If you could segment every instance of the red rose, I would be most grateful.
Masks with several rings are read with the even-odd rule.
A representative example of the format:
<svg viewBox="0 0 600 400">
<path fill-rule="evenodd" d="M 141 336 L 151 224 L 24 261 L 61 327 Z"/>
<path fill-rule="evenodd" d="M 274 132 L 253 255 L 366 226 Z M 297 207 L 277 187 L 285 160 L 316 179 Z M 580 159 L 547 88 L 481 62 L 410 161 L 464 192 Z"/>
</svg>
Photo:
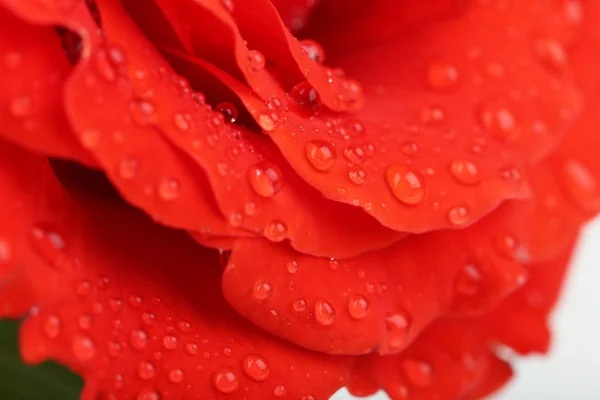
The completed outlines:
<svg viewBox="0 0 600 400">
<path fill-rule="evenodd" d="M 2 0 L 0 10 L 0 111 L 0 233 L 1 309 L 6 316 L 29 314 L 21 330 L 21 352 L 27 362 L 55 359 L 85 377 L 84 399 L 126 399 L 265 398 L 325 399 L 345 385 L 356 395 L 368 395 L 382 388 L 394 399 L 468 399 L 486 396 L 510 379 L 511 367 L 495 354 L 499 343 L 522 354 L 547 351 L 549 337 L 546 319 L 556 299 L 580 226 L 600 209 L 598 140 L 600 72 L 600 3 L 589 0 L 458 1 L 336 0 Z"/>
</svg>

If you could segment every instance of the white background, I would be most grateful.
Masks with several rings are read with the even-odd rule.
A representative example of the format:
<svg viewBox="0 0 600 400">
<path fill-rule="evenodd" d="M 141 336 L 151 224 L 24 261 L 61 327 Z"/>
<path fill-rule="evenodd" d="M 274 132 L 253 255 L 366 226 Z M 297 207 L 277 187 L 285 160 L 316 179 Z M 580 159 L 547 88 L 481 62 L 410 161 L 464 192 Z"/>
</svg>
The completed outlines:
<svg viewBox="0 0 600 400">
<path fill-rule="evenodd" d="M 545 357 L 532 357 L 521 359 L 514 364 L 516 376 L 504 390 L 494 396 L 492 400 L 568 400 L 600 400 L 600 219 L 597 219 L 587 226 L 574 258 L 563 296 L 552 318 L 554 337 L 551 353 Z M 335 394 L 331 400 L 344 400 L 353 399 L 345 389 Z M 383 400 L 388 398 L 382 393 L 367 399 L 374 400 Z"/>
</svg>

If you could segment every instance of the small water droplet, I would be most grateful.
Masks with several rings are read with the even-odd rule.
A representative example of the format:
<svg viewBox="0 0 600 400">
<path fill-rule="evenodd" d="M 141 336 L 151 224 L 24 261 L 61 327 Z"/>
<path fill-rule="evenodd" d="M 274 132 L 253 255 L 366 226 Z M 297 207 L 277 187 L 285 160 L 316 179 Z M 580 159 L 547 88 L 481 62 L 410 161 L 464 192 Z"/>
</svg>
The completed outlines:
<svg viewBox="0 0 600 400">
<path fill-rule="evenodd" d="M 43 326 L 43 331 L 47 338 L 51 339 L 55 339 L 59 336 L 61 329 L 61 322 L 59 318 L 55 315 L 49 315 L 45 320 Z"/>
<path fill-rule="evenodd" d="M 172 178 L 163 178 L 159 183 L 158 194 L 161 199 L 165 201 L 172 201 L 178 198 L 180 193 L 180 185 L 178 181 Z"/>
<path fill-rule="evenodd" d="M 422 109 L 420 115 L 421 122 L 425 124 L 434 125 L 438 125 L 443 123 L 445 118 L 445 113 L 440 107 L 436 106 L 430 106 Z"/>
<path fill-rule="evenodd" d="M 85 315 L 81 315 L 78 319 L 78 326 L 79 326 L 81 330 L 88 330 L 91 328 L 92 322 L 92 318 L 90 315 L 84 314 Z"/>
<path fill-rule="evenodd" d="M 137 176 L 139 165 L 138 160 L 131 158 L 125 158 L 120 161 L 118 167 L 118 174 L 122 179 L 127 180 L 133 179 Z"/>
<path fill-rule="evenodd" d="M 366 180 L 366 175 L 364 171 L 360 169 L 353 169 L 348 173 L 348 177 L 351 182 L 356 185 L 359 186 L 364 184 Z"/>
<path fill-rule="evenodd" d="M 12 99 L 9 105 L 9 112 L 15 117 L 19 118 L 23 118 L 31 115 L 33 111 L 32 99 L 28 96 L 20 96 Z"/>
<path fill-rule="evenodd" d="M 448 212 L 447 216 L 449 221 L 454 225 L 462 225 L 466 223 L 470 220 L 470 216 L 466 207 L 462 206 L 458 206 L 451 208 Z"/>
<path fill-rule="evenodd" d="M 289 97 L 297 104 L 310 110 L 314 110 L 314 109 L 319 107 L 320 103 L 319 95 L 315 89 L 311 86 L 309 82 L 305 81 L 296 85 L 291 89 L 289 93 Z"/>
<path fill-rule="evenodd" d="M 222 113 L 226 121 L 233 123 L 237 120 L 238 115 L 238 111 L 235 105 L 229 102 L 220 102 L 215 108 L 216 111 Z"/>
<path fill-rule="evenodd" d="M 108 343 L 108 353 L 110 357 L 115 358 L 119 356 L 121 352 L 122 348 L 122 346 L 117 342 L 112 341 Z"/>
<path fill-rule="evenodd" d="M 244 357 L 242 361 L 242 366 L 244 371 L 248 376 L 257 381 L 261 382 L 267 379 L 270 372 L 269 366 L 265 359 L 261 356 L 256 354 L 252 354 Z"/>
<path fill-rule="evenodd" d="M 258 300 L 264 300 L 271 296 L 272 292 L 272 285 L 267 282 L 262 280 L 258 280 L 253 287 L 253 297 Z"/>
<path fill-rule="evenodd" d="M 133 329 L 130 335 L 130 343 L 132 348 L 136 350 L 141 350 L 145 348 L 148 343 L 148 337 L 147 333 L 143 330 L 139 329 Z"/>
<path fill-rule="evenodd" d="M 265 237 L 274 242 L 278 242 L 282 241 L 287 237 L 288 233 L 287 226 L 283 222 L 279 221 L 272 221 L 268 223 L 264 230 Z"/>
<path fill-rule="evenodd" d="M 420 360 L 409 359 L 405 359 L 402 363 L 402 367 L 403 373 L 407 380 L 413 385 L 419 387 L 425 387 L 430 385 L 433 381 L 433 370 L 432 366 L 428 363 Z"/>
<path fill-rule="evenodd" d="M 450 172 L 453 177 L 459 182 L 463 184 L 473 186 L 478 184 L 481 180 L 480 174 L 478 169 L 476 165 L 472 162 L 465 160 L 461 159 L 452 161 L 450 165 Z"/>
<path fill-rule="evenodd" d="M 283 185 L 282 173 L 279 167 L 274 164 L 264 161 L 251 167 L 249 171 L 249 176 L 250 184 L 257 194 L 264 197 L 272 197 L 280 191 Z"/>
<path fill-rule="evenodd" d="M 546 38 L 542 39 L 534 40 L 534 52 L 541 62 L 554 72 L 560 72 L 564 70 L 568 62 L 568 56 L 566 50 L 560 42 L 551 38 Z"/>
<path fill-rule="evenodd" d="M 353 145 L 346 148 L 343 153 L 344 157 L 351 163 L 356 164 L 364 164 L 367 156 L 365 151 L 363 147 L 358 145 Z"/>
<path fill-rule="evenodd" d="M 150 101 L 144 100 L 139 100 L 131 103 L 129 111 L 133 122 L 141 126 L 145 126 L 156 123 L 158 116 L 154 106 Z"/>
<path fill-rule="evenodd" d="M 78 335 L 73 339 L 72 346 L 72 351 L 76 358 L 83 362 L 87 361 L 94 357 L 96 353 L 96 349 L 94 343 L 89 337 L 85 336 Z"/>
<path fill-rule="evenodd" d="M 233 212 L 229 215 L 228 220 L 229 224 L 235 227 L 238 227 L 242 225 L 242 214 L 238 212 Z"/>
<path fill-rule="evenodd" d="M 386 171 L 386 176 L 388 184 L 394 195 L 398 200 L 407 205 L 417 205 L 422 199 L 425 192 L 423 180 L 420 174 L 416 171 L 410 169 L 407 165 L 401 164 L 389 167 Z"/>
<path fill-rule="evenodd" d="M 511 142 L 517 139 L 520 135 L 516 120 L 514 115 L 508 106 L 506 101 L 499 99 L 491 99 L 481 103 L 477 109 L 477 115 L 479 122 L 483 128 L 498 139 L 504 142 Z"/>
<path fill-rule="evenodd" d="M 323 140 L 314 140 L 307 143 L 305 149 L 306 158 L 312 167 L 316 170 L 322 172 L 327 172 L 332 169 L 336 161 L 336 152 L 333 145 Z"/>
<path fill-rule="evenodd" d="M 182 132 L 186 132 L 190 129 L 189 115 L 185 115 L 180 113 L 176 113 L 173 118 L 174 124 L 177 129 Z"/>
<path fill-rule="evenodd" d="M 514 259 L 517 252 L 520 246 L 520 243 L 517 237 L 511 234 L 507 233 L 501 233 L 495 237 L 493 241 L 494 247 L 498 254 L 509 259 Z"/>
<path fill-rule="evenodd" d="M 186 344 L 186 351 L 191 355 L 196 355 L 198 352 L 198 345 L 194 342 L 190 342 Z"/>
<path fill-rule="evenodd" d="M 482 277 L 480 272 L 475 265 L 471 264 L 466 264 L 461 271 L 460 271 L 456 281 L 456 289 L 459 294 L 465 296 L 472 296 L 476 295 L 479 291 L 481 285 Z"/>
<path fill-rule="evenodd" d="M 288 272 L 293 274 L 297 272 L 298 268 L 298 264 L 296 261 L 292 260 L 286 263 L 286 267 L 288 271 Z"/>
<path fill-rule="evenodd" d="M 396 313 L 390 315 L 385 318 L 385 323 L 387 335 L 387 345 L 390 351 L 394 351 L 400 349 L 406 342 L 412 326 L 412 317 L 403 309 L 398 309 Z"/>
<path fill-rule="evenodd" d="M 301 299 L 297 299 L 299 300 L 295 300 L 292 304 L 293 309 L 297 312 L 304 312 L 306 309 L 306 304 L 305 300 Z"/>
<path fill-rule="evenodd" d="M 317 299 L 314 306 L 315 311 L 314 314 L 316 321 L 325 326 L 329 326 L 333 324 L 337 317 L 336 311 L 330 303 L 325 300 Z"/>
<path fill-rule="evenodd" d="M 320 44 L 313 40 L 308 39 L 304 39 L 299 42 L 302 49 L 308 56 L 310 58 L 314 61 L 319 64 L 323 64 L 325 57 L 325 52 L 323 48 Z"/>
<path fill-rule="evenodd" d="M 417 143 L 411 140 L 405 142 L 400 145 L 400 150 L 405 154 L 410 156 L 414 156 L 418 154 L 419 152 L 419 147 Z"/>
<path fill-rule="evenodd" d="M 64 256 L 64 253 L 66 246 L 65 242 L 62 236 L 53 229 L 47 226 L 41 225 L 35 225 L 31 232 L 31 236 L 34 247 L 41 256 L 48 261 L 55 264 L 59 263 Z"/>
<path fill-rule="evenodd" d="M 600 192 L 596 178 L 590 169 L 580 161 L 572 159 L 567 161 L 562 165 L 561 172 L 561 178 L 562 187 L 566 195 L 582 210 L 586 212 L 594 213 L 600 210 Z"/>
<path fill-rule="evenodd" d="M 136 396 L 136 400 L 161 400 L 162 398 L 160 394 L 156 391 L 151 389 L 144 389 Z"/>
<path fill-rule="evenodd" d="M 178 368 L 176 368 L 169 371 L 168 377 L 170 382 L 175 383 L 180 383 L 183 381 L 184 375 L 182 370 Z"/>
<path fill-rule="evenodd" d="M 435 62 L 437 63 L 432 63 L 429 67 L 427 75 L 427 80 L 429 84 L 433 89 L 438 90 L 447 90 L 452 88 L 456 86 L 458 82 L 459 76 L 458 70 L 454 65 L 447 63 Z"/>
<path fill-rule="evenodd" d="M 348 310 L 351 317 L 357 319 L 362 319 L 367 315 L 369 310 L 369 306 L 367 301 L 364 296 L 357 294 L 353 294 L 349 296 L 348 305 Z"/>
<path fill-rule="evenodd" d="M 273 395 L 276 397 L 280 397 L 285 395 L 286 394 L 286 390 L 284 386 L 282 385 L 277 385 L 273 390 Z"/>
<path fill-rule="evenodd" d="M 265 66 L 266 61 L 264 55 L 259 51 L 255 50 L 251 50 L 248 54 L 249 64 L 250 69 L 255 70 L 253 71 L 258 71 L 262 70 Z"/>
<path fill-rule="evenodd" d="M 169 350 L 173 350 L 177 348 L 177 339 L 175 336 L 171 335 L 167 335 L 163 337 L 162 342 L 164 347 Z"/>
<path fill-rule="evenodd" d="M 217 390 L 223 393 L 232 393 L 237 390 L 239 385 L 239 381 L 233 370 L 227 367 L 222 367 L 217 370 L 213 376 L 213 384 Z"/>
<path fill-rule="evenodd" d="M 155 315 L 152 313 L 148 312 L 144 312 L 141 317 L 143 323 L 149 326 L 153 324 L 155 320 Z"/>
<path fill-rule="evenodd" d="M 156 373 L 156 371 L 155 367 L 151 362 L 147 361 L 141 361 L 138 366 L 138 377 L 143 380 L 148 380 L 153 379 Z"/>
<path fill-rule="evenodd" d="M 82 146 L 87 149 L 90 150 L 97 148 L 102 138 L 102 135 L 100 131 L 92 129 L 86 129 L 81 132 L 80 139 Z"/>
</svg>

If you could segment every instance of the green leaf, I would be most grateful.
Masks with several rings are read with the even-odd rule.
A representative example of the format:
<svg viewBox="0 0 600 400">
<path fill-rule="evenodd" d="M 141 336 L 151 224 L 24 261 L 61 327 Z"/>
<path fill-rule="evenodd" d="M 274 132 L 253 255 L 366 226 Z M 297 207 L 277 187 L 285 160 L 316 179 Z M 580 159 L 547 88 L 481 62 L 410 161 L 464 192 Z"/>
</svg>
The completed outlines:
<svg viewBox="0 0 600 400">
<path fill-rule="evenodd" d="M 18 346 L 18 335 L 19 323 L 14 321 L 0 320 L 0 399 L 21 400 L 78 400 L 83 384 L 82 379 L 67 369 L 56 364 L 48 362 L 34 366 L 24 364 L 20 358 Z"/>
</svg>

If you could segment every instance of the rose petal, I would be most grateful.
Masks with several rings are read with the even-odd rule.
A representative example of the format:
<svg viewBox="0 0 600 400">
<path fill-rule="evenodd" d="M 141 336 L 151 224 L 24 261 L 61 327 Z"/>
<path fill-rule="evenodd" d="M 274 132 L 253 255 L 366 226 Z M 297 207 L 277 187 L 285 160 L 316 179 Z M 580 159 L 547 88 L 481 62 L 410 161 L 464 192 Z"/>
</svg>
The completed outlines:
<svg viewBox="0 0 600 400">
<path fill-rule="evenodd" d="M 2 89 L 0 93 L 0 123 L 2 127 L 0 134 L 7 139 L 33 151 L 73 160 L 92 166 L 96 163 L 74 138 L 68 134 L 70 130 L 61 102 L 63 82 L 70 72 L 71 68 L 60 47 L 59 36 L 49 27 L 32 26 L 17 18 L 3 8 L 0 8 L 0 53 L 4 59 L 0 66 L 0 74 L 2 81 Z"/>
<path fill-rule="evenodd" d="M 39 187 L 31 184 L 23 185 L 20 180 L 31 174 L 46 176 L 47 195 L 61 191 L 44 158 L 31 156 L 11 146 L 2 146 L 2 185 L 8 182 L 13 192 L 2 192 L 2 211 L 20 200 L 19 214 L 13 214 L 6 238 L 14 252 L 10 263 L 23 269 L 33 287 L 32 311 L 21 331 L 22 355 L 27 362 L 37 362 L 51 358 L 82 374 L 87 383 L 82 398 L 95 400 L 98 396 L 179 398 L 199 396 L 221 397 L 237 391 L 250 399 L 261 399 L 279 394 L 297 398 L 327 398 L 344 383 L 345 360 L 304 351 L 268 336 L 232 312 L 221 297 L 218 283 L 221 273 L 217 253 L 198 246 L 182 233 L 162 228 L 134 210 L 120 205 L 76 194 L 76 200 L 39 195 Z M 35 240 L 31 240 L 32 221 L 44 221 L 44 230 L 33 232 Z"/>
</svg>

